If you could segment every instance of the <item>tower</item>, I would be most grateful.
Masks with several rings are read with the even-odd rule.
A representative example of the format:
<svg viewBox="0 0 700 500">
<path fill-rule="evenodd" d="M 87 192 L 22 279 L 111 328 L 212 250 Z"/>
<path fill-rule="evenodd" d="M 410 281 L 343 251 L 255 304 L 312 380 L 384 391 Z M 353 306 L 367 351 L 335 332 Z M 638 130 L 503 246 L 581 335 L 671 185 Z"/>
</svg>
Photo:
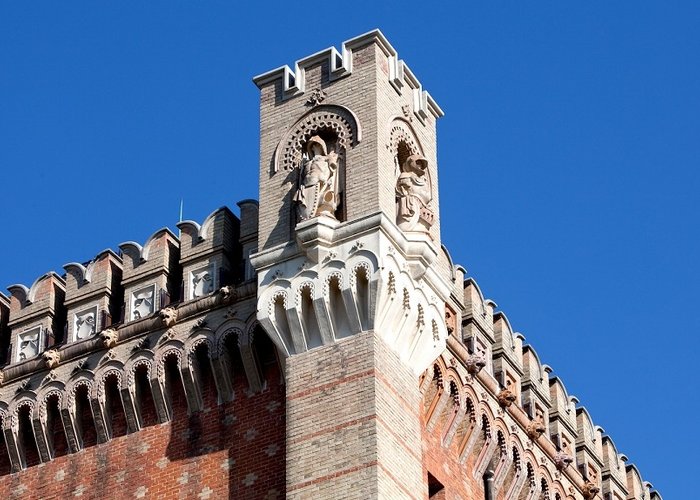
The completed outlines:
<svg viewBox="0 0 700 500">
<path fill-rule="evenodd" d="M 258 274 L 258 318 L 285 360 L 287 413 L 287 492 L 293 499 L 352 488 L 357 498 L 397 498 L 425 488 L 420 455 L 419 389 L 417 379 L 446 346 L 445 306 L 462 292 L 455 289 L 454 270 L 440 244 L 436 139 L 436 122 L 442 111 L 378 30 L 345 42 L 340 53 L 332 47 L 296 62 L 294 71 L 285 66 L 254 78 L 261 92 L 259 251 L 250 258 Z"/>
</svg>

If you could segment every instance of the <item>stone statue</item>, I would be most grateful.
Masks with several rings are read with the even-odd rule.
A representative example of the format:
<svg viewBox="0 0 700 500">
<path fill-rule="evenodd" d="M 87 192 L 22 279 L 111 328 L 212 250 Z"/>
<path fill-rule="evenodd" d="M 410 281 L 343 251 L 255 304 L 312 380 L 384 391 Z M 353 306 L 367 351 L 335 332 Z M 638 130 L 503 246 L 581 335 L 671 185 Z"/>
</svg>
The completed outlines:
<svg viewBox="0 0 700 500">
<path fill-rule="evenodd" d="M 420 155 L 415 154 L 408 157 L 401 166 L 401 172 L 398 178 L 396 186 L 397 212 L 397 224 L 402 230 L 428 232 L 434 221 L 434 213 L 430 207 L 430 203 L 432 198 L 431 185 L 427 170 L 428 166 L 427 159 Z"/>
<path fill-rule="evenodd" d="M 326 142 L 316 134 L 308 140 L 305 153 L 302 159 L 300 177 L 301 181 L 294 198 L 298 205 L 299 219 L 306 220 L 322 214 L 335 217 L 335 211 L 338 205 L 339 193 L 338 167 L 339 163 L 338 154 L 334 152 L 329 153 Z"/>
</svg>

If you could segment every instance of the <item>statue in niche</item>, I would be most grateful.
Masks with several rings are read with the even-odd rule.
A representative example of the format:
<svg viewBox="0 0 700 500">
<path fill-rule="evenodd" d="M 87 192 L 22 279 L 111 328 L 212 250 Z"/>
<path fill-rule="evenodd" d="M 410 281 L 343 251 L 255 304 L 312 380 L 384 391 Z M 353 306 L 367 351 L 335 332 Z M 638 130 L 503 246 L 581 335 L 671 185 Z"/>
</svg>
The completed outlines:
<svg viewBox="0 0 700 500">
<path fill-rule="evenodd" d="M 398 178 L 396 186 L 397 212 L 397 224 L 401 230 L 410 231 L 428 232 L 434 221 L 434 213 L 430 207 L 430 202 L 432 198 L 432 192 L 430 180 L 428 176 L 428 160 L 421 155 L 412 154 L 400 166 L 401 172 Z"/>
<path fill-rule="evenodd" d="M 300 220 L 306 220 L 323 214 L 335 218 L 335 212 L 338 206 L 339 198 L 339 179 L 338 174 L 339 158 L 337 153 L 328 151 L 328 145 L 320 136 L 314 135 L 307 141 L 306 150 L 302 159 L 300 176 L 301 180 L 293 200 L 298 203 L 298 211 Z"/>
</svg>

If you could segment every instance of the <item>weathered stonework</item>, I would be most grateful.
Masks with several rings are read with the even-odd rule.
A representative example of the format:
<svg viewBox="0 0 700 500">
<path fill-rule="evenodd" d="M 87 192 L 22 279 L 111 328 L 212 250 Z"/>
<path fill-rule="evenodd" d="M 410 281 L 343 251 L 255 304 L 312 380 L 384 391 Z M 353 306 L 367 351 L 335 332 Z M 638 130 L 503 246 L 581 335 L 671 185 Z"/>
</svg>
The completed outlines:
<svg viewBox="0 0 700 500">
<path fill-rule="evenodd" d="M 11 297 L 0 294 L 0 351 L 6 360 L 0 371 L 0 490 L 6 498 L 127 498 L 225 498 L 548 499 L 657 500 L 661 498 L 614 444 L 518 332 L 441 245 L 435 124 L 442 111 L 378 30 L 345 42 L 340 51 L 331 48 L 255 78 L 261 96 L 260 199 L 239 201 L 240 218 L 222 206 L 201 222 L 182 221 L 180 238 L 164 227 L 142 244 L 121 243 L 121 255 L 107 249 L 86 264 L 65 264 L 66 277 L 47 272 L 30 287 L 11 285 Z"/>
</svg>

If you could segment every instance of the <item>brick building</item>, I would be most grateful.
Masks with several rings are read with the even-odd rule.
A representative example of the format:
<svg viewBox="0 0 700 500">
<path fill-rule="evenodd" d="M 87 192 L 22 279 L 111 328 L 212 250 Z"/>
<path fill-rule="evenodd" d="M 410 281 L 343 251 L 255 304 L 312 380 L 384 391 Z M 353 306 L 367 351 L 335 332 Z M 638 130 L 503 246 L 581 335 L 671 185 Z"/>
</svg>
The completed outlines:
<svg viewBox="0 0 700 500">
<path fill-rule="evenodd" d="M 166 227 L 157 231 L 144 243 L 126 242 L 83 263 L 66 263 L 64 276 L 49 271 L 29 286 L 11 285 L 9 297 L 0 294 L 1 355 L 7 361 L 0 372 L 0 490 L 5 498 L 308 498 L 563 499 L 650 500 L 661 498 L 546 365 L 511 327 L 508 319 L 451 258 L 440 240 L 436 124 L 443 112 L 378 30 L 299 60 L 293 70 L 285 66 L 254 78 L 260 90 L 260 199 L 239 201 L 237 214 L 222 206 L 200 223 L 185 220 L 178 225 L 180 237 Z"/>
</svg>

